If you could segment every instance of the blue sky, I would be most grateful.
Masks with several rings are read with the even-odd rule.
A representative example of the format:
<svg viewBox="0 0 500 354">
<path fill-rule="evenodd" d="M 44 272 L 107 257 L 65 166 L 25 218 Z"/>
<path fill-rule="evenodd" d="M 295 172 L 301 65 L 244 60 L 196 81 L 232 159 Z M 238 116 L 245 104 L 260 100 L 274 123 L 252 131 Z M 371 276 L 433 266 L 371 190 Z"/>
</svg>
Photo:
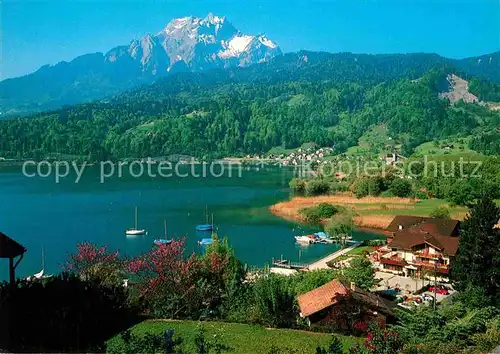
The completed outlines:
<svg viewBox="0 0 500 354">
<path fill-rule="evenodd" d="M 45 64 L 54 64 L 62 60 L 68 61 L 79 55 L 94 52 L 105 52 L 115 46 L 124 44 L 149 32 L 155 33 L 164 27 L 172 18 L 193 15 L 203 17 L 209 12 L 227 17 L 238 29 L 249 34 L 265 33 L 286 52 L 303 49 L 335 52 L 344 51 L 369 53 L 434 52 L 448 57 L 459 58 L 489 53 L 500 49 L 500 0 L 453 1 L 449 0 L 360 0 L 286 1 L 274 0 L 260 1 L 232 0 L 214 2 L 209 0 L 139 1 L 122 0 L 118 1 L 76 0 L 56 1 L 3 0 L 1 7 L 1 78 L 20 76 L 33 71 Z"/>
</svg>

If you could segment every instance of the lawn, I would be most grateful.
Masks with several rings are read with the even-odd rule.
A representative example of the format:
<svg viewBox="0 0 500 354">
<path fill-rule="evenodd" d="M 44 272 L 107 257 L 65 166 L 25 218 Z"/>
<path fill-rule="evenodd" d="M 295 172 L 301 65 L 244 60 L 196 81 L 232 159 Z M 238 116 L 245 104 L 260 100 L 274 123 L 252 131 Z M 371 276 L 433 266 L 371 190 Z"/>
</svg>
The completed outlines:
<svg viewBox="0 0 500 354">
<path fill-rule="evenodd" d="M 445 206 L 449 208 L 451 213 L 452 218 L 463 219 L 468 211 L 468 208 L 459 206 L 451 206 L 447 201 L 440 199 L 425 199 L 423 200 L 419 200 L 415 203 L 401 204 L 393 204 L 389 201 L 386 203 L 373 203 L 366 205 L 360 205 L 356 208 L 356 212 L 360 215 L 404 215 L 425 216 L 429 216 L 433 210 L 441 206 Z"/>
<path fill-rule="evenodd" d="M 358 256 L 363 255 L 364 251 L 371 252 L 375 249 L 371 246 L 360 246 L 351 250 L 344 255 L 347 256 Z"/>
<path fill-rule="evenodd" d="M 331 335 L 327 334 L 286 329 L 269 329 L 256 325 L 250 325 L 234 323 L 216 322 L 203 322 L 206 332 L 206 338 L 208 339 L 214 335 L 222 333 L 223 338 L 222 342 L 232 348 L 231 353 L 267 353 L 272 346 L 282 348 L 287 348 L 294 349 L 299 353 L 315 353 L 317 345 L 327 346 L 330 341 Z M 135 334 L 145 334 L 146 332 L 161 333 L 168 329 L 174 329 L 176 335 L 182 337 L 184 349 L 191 353 L 195 351 L 194 343 L 198 322 L 194 321 L 175 321 L 149 320 L 138 324 L 131 329 Z M 346 350 L 355 344 L 360 342 L 362 339 L 355 337 L 338 335 Z M 108 346 L 116 345 L 121 339 L 119 335 L 112 338 L 108 341 Z"/>
<path fill-rule="evenodd" d="M 431 155 L 435 155 L 442 156 L 440 155 L 458 156 L 467 157 L 476 156 L 481 154 L 469 149 L 468 144 L 470 140 L 470 136 L 466 138 L 454 139 L 453 138 L 440 140 L 435 142 L 432 141 L 424 143 L 415 148 L 415 156 Z"/>
</svg>

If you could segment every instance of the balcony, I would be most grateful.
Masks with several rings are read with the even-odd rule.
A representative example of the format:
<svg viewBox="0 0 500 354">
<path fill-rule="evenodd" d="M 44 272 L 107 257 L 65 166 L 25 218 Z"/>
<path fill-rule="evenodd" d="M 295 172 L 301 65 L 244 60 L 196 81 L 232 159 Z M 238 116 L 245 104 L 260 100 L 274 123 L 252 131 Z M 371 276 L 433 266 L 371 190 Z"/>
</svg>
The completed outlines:
<svg viewBox="0 0 500 354">
<path fill-rule="evenodd" d="M 421 258 L 424 258 L 436 260 L 443 256 L 439 253 L 430 253 L 430 249 L 428 248 L 425 249 L 420 251 L 416 251 L 415 254 L 417 256 Z"/>
<path fill-rule="evenodd" d="M 403 267 L 408 265 L 408 264 L 403 258 L 396 256 L 392 256 L 390 257 L 381 257 L 380 259 L 380 263 L 383 264 L 394 265 Z"/>
<path fill-rule="evenodd" d="M 433 262 L 429 262 L 415 261 L 411 263 L 413 264 L 412 265 L 419 267 L 421 267 L 427 270 L 434 271 L 435 267 L 435 263 Z M 449 265 L 442 264 L 438 264 L 436 269 L 438 273 L 447 274 L 448 274 L 449 270 Z"/>
</svg>

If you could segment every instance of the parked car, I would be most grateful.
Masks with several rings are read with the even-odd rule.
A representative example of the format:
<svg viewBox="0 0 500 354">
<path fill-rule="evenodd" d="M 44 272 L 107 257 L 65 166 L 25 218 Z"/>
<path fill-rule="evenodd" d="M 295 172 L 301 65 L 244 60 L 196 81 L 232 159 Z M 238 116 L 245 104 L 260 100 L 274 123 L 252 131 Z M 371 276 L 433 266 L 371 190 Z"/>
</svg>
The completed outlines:
<svg viewBox="0 0 500 354">
<path fill-rule="evenodd" d="M 436 300 L 433 298 L 435 297 L 429 294 L 425 294 L 425 293 L 421 295 L 424 301 L 432 301 Z"/>
<path fill-rule="evenodd" d="M 429 292 L 435 293 L 443 295 L 449 295 L 449 290 L 446 288 L 442 286 L 439 285 L 435 287 L 433 286 L 432 285 L 429 289 Z"/>
</svg>

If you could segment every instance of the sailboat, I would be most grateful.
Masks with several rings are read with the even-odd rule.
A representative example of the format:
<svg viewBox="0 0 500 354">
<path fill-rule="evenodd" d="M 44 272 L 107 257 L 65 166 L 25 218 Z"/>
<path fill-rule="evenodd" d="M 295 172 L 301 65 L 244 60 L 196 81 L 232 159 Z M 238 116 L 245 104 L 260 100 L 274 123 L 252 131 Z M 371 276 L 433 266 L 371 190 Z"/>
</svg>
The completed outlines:
<svg viewBox="0 0 500 354">
<path fill-rule="evenodd" d="M 202 240 L 198 241 L 198 244 L 203 245 L 210 245 L 212 244 L 214 240 L 213 239 L 214 233 L 212 233 L 212 237 L 210 238 L 203 238 Z M 214 229 L 213 214 L 212 215 L 212 224 L 206 224 L 211 226 L 211 229 L 206 231 L 212 231 Z"/>
<path fill-rule="evenodd" d="M 131 236 L 145 235 L 146 234 L 146 230 L 144 229 L 138 229 L 138 210 L 136 205 L 135 210 L 135 227 L 127 230 L 125 231 L 126 235 Z"/>
<path fill-rule="evenodd" d="M 172 240 L 167 239 L 167 227 L 166 220 L 164 220 L 164 238 L 162 239 L 156 239 L 153 241 L 155 245 L 159 246 L 168 244 L 172 242 Z"/>
<path fill-rule="evenodd" d="M 206 207 L 205 216 L 206 214 L 206 223 L 204 224 L 197 225 L 196 228 L 197 231 L 212 231 L 214 230 L 213 219 L 213 213 L 212 216 L 212 224 L 209 224 L 208 219 L 208 207 Z"/>
<path fill-rule="evenodd" d="M 52 275 L 44 275 L 45 270 L 45 266 L 44 264 L 45 260 L 44 253 L 44 249 L 42 246 L 42 268 L 40 272 L 36 273 L 31 276 L 29 276 L 25 279 L 28 281 L 32 281 L 36 280 L 45 279 L 52 277 Z"/>
</svg>

